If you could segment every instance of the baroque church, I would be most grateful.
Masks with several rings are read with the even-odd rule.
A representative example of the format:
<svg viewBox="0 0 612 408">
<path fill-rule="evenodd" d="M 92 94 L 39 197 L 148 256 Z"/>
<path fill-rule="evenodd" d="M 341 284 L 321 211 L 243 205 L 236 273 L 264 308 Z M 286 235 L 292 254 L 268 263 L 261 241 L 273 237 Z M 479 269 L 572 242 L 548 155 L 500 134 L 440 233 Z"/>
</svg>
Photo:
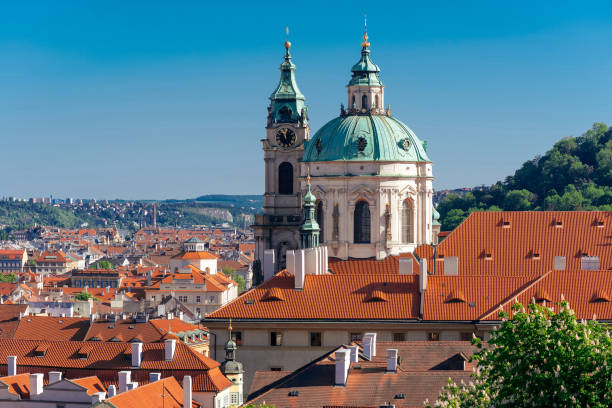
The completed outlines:
<svg viewBox="0 0 612 408">
<path fill-rule="evenodd" d="M 411 252 L 419 245 L 433 243 L 439 230 L 438 215 L 432 204 L 433 186 L 432 163 L 426 152 L 426 145 L 404 123 L 392 116 L 390 108 L 384 106 L 385 88 L 380 78 L 380 68 L 372 61 L 367 29 L 364 33 L 360 59 L 351 69 L 351 77 L 347 85 L 347 106 L 341 105 L 339 116 L 329 121 L 311 137 L 305 98 L 298 88 L 288 38 L 284 45 L 286 51 L 280 69 L 280 81 L 271 96 L 267 119 L 266 138 L 262 140 L 265 165 L 264 213 L 256 216 L 253 227 L 256 241 L 256 260 L 263 267 L 264 257 L 271 257 L 276 271 L 285 267 L 285 251 L 304 247 L 299 228 L 306 222 L 310 229 L 318 229 L 318 241 L 327 247 L 328 256 L 342 259 L 355 258 L 370 258 L 383 259 L 390 255 Z M 314 220 L 310 222 L 304 200 L 308 190 L 308 201 L 314 200 Z"/>
</svg>

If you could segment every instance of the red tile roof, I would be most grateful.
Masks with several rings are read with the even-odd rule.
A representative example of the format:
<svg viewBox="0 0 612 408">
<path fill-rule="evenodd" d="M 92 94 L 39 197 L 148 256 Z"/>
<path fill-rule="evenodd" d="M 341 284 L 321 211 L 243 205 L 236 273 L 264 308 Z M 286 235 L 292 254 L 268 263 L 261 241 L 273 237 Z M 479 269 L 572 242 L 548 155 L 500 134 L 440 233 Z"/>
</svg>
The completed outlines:
<svg viewBox="0 0 612 408">
<path fill-rule="evenodd" d="M 74 317 L 29 316 L 24 316 L 20 321 L 13 337 L 14 339 L 43 340 L 51 339 L 57 341 L 82 340 L 89 327 L 89 319 Z"/>
<path fill-rule="evenodd" d="M 174 377 L 167 377 L 152 383 L 137 388 L 133 390 L 127 391 L 105 400 L 108 403 L 117 408 L 130 408 L 153 407 L 176 408 L 183 408 L 183 390 L 181 386 Z M 199 403 L 192 401 L 192 408 L 200 407 Z"/>
<path fill-rule="evenodd" d="M 232 383 L 219 370 L 219 363 L 193 350 L 183 342 L 176 342 L 176 348 L 172 361 L 165 361 L 164 343 L 155 343 L 143 344 L 142 364 L 138 369 L 131 366 L 131 347 L 130 343 L 53 341 L 45 342 L 26 340 L 0 340 L 0 374 L 7 373 L 7 356 L 17 355 L 18 372 L 35 372 L 64 371 L 66 378 L 77 378 L 95 375 L 106 385 L 117 382 L 117 370 L 131 370 L 133 380 L 143 384 L 148 383 L 150 372 L 160 372 L 177 377 L 181 381 L 184 375 L 192 375 L 194 392 L 216 392 L 228 388 Z M 44 356 L 35 356 L 34 350 L 42 346 L 45 350 Z M 83 347 L 88 352 L 87 358 L 83 358 Z"/>
<path fill-rule="evenodd" d="M 304 286 L 304 290 L 294 290 L 294 276 L 285 272 L 280 273 L 261 285 L 243 294 L 225 306 L 207 316 L 210 320 L 219 319 L 295 319 L 299 320 L 314 319 L 380 319 L 384 320 L 395 319 L 417 319 L 419 311 L 418 275 L 378 275 L 374 274 L 312 275 L 306 275 Z M 380 302 L 367 302 L 366 300 L 372 290 L 377 290 L 386 295 L 389 300 Z"/>
<path fill-rule="evenodd" d="M 29 399 L 30 389 L 30 373 L 24 373 L 11 376 L 0 377 L 0 381 L 8 386 L 8 391 L 13 394 L 19 395 L 23 399 Z"/>
<path fill-rule="evenodd" d="M 106 392 L 106 389 L 100 380 L 97 376 L 88 376 L 90 377 L 77 378 L 70 381 L 87 389 L 88 395 L 92 395 L 98 392 Z"/>
<path fill-rule="evenodd" d="M 612 269 L 612 211 L 588 211 L 536 212 L 526 211 L 524 212 L 474 212 L 438 245 L 436 252 L 437 258 L 457 256 L 460 275 L 472 275 L 477 274 L 492 275 L 541 274 L 554 268 L 554 256 L 565 256 L 566 270 L 581 270 L 581 257 L 585 254 L 599 257 L 599 270 Z M 429 246 L 418 247 L 415 255 L 428 258 L 428 270 L 433 272 L 433 248 Z M 435 263 L 435 274 L 444 274 L 444 262 L 438 259 Z M 486 253 L 492 254 L 492 259 L 487 259 Z M 539 253 L 539 258 L 534 257 L 533 253 Z M 561 221 L 561 226 L 557 226 L 557 221 Z M 598 226 L 601 220 L 604 226 Z"/>
<path fill-rule="evenodd" d="M 172 259 L 187 259 L 185 260 L 192 259 L 217 259 L 218 257 L 206 251 L 194 251 L 186 252 L 184 251 L 172 257 Z"/>
</svg>

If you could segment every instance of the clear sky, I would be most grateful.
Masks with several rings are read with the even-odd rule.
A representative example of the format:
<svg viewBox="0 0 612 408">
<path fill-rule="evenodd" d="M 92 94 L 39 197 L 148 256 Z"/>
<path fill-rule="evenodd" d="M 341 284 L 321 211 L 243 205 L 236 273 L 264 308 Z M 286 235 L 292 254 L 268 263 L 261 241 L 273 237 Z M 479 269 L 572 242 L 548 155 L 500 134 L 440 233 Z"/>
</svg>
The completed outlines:
<svg viewBox="0 0 612 408">
<path fill-rule="evenodd" d="M 481 1 L 372 1 L 368 2 L 314 1 L 215 1 L 122 1 L 86 1 L 4 2 L 0 15 L 0 195 L 145 199 L 189 198 L 208 193 L 259 194 L 263 191 L 263 156 L 260 139 L 264 137 L 267 99 L 277 83 L 283 51 L 285 25 L 290 25 L 298 83 L 308 102 L 312 133 L 339 114 L 339 105 L 345 101 L 350 68 L 359 58 L 364 13 L 368 14 L 368 31 L 372 46 L 372 58 L 379 66 L 393 115 L 407 124 L 428 146 L 438 189 L 490 184 L 512 173 L 522 162 L 546 151 L 560 137 L 580 134 L 597 121 L 612 124 L 612 1 Z"/>
</svg>

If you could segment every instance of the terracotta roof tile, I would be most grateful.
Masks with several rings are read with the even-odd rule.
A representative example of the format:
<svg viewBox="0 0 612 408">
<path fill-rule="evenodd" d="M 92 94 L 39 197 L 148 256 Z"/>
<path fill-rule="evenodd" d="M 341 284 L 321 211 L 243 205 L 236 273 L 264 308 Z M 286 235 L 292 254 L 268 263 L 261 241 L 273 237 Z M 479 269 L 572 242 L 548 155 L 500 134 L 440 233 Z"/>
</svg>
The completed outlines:
<svg viewBox="0 0 612 408">
<path fill-rule="evenodd" d="M 79 378 L 70 380 L 70 381 L 87 389 L 88 395 L 92 395 L 98 392 L 106 392 L 106 389 L 100 380 L 97 376 L 91 376 L 87 377 Z"/>
<path fill-rule="evenodd" d="M 11 376 L 0 377 L 0 381 L 9 386 L 8 391 L 13 394 L 19 395 L 23 399 L 29 399 L 30 387 L 30 373 L 24 373 Z"/>
<path fill-rule="evenodd" d="M 117 408 L 130 408 L 153 407 L 176 408 L 183 408 L 183 390 L 181 386 L 174 377 L 167 377 L 152 383 L 137 388 L 133 390 L 127 391 L 105 400 L 108 403 Z M 199 402 L 191 406 L 194 407 L 200 407 Z"/>
</svg>

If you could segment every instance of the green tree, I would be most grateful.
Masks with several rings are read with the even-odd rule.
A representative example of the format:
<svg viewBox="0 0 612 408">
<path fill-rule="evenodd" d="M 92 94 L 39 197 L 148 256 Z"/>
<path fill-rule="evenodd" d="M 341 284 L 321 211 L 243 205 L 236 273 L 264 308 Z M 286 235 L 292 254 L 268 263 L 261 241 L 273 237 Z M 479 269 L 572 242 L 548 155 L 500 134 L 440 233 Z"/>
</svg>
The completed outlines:
<svg viewBox="0 0 612 408">
<path fill-rule="evenodd" d="M 75 295 L 75 299 L 81 301 L 86 301 L 90 299 L 94 300 L 95 301 L 99 301 L 99 299 L 95 297 L 90 293 L 86 292 L 80 292 Z"/>
<path fill-rule="evenodd" d="M 0 276 L 0 282 L 6 282 L 13 283 L 17 282 L 17 276 L 16 274 L 11 272 L 12 273 L 1 273 Z"/>
<path fill-rule="evenodd" d="M 113 264 L 109 261 L 104 260 L 100 260 L 93 264 L 92 264 L 90 268 L 93 269 L 103 269 L 112 270 L 115 268 Z"/>
<path fill-rule="evenodd" d="M 480 349 L 471 359 L 479 365 L 470 383 L 458 385 L 449 381 L 434 406 L 439 407 L 581 407 L 608 407 L 612 397 L 612 341 L 609 331 L 595 320 L 578 322 L 567 301 L 561 301 L 557 313 L 553 308 L 531 303 L 526 309 L 517 302 L 512 307 L 513 318 L 509 320 L 510 315 L 503 310 L 499 314 L 502 320 L 501 326 L 492 333 L 492 338 L 485 347 L 478 338 L 473 341 Z"/>
<path fill-rule="evenodd" d="M 529 191 L 525 189 L 520 190 L 513 190 L 508 193 L 505 198 L 503 204 L 503 208 L 508 211 L 525 211 L 531 209 L 533 203 L 535 199 L 534 194 Z"/>
<path fill-rule="evenodd" d="M 230 267 L 227 267 L 222 269 L 222 271 L 225 275 L 229 277 L 238 284 L 238 293 L 240 293 L 244 291 L 245 287 L 245 282 L 243 278 L 235 269 Z"/>
</svg>

